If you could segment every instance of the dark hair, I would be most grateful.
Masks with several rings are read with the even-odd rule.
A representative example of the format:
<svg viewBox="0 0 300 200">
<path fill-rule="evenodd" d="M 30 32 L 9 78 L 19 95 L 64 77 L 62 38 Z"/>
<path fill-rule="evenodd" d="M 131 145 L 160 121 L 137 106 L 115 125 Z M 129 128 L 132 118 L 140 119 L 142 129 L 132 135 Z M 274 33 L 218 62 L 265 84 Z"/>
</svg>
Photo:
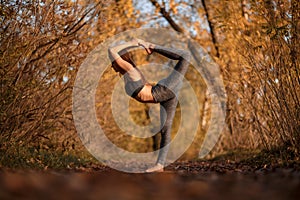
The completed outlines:
<svg viewBox="0 0 300 200">
<path fill-rule="evenodd" d="M 118 52 L 122 59 L 128 62 L 134 67 L 136 67 L 136 65 L 133 60 L 133 56 L 132 52 L 130 52 L 125 49 L 122 50 Z M 114 64 L 117 65 L 115 61 L 113 61 L 112 64 L 113 66 Z"/>
</svg>

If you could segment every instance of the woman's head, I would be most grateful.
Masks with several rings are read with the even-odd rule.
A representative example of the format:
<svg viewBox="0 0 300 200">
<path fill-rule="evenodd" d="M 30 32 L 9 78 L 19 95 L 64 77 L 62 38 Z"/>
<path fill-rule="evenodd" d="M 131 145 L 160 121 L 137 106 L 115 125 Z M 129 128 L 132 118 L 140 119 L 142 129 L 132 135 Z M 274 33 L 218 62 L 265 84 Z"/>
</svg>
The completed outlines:
<svg viewBox="0 0 300 200">
<path fill-rule="evenodd" d="M 119 54 L 123 60 L 127 61 L 129 63 L 134 67 L 136 67 L 135 62 L 134 64 L 132 53 L 127 51 L 125 48 L 123 51 L 122 49 L 119 53 Z M 117 72 L 121 72 L 119 73 L 124 74 L 127 72 L 119 66 L 116 62 L 115 59 L 112 63 L 112 68 Z"/>
</svg>

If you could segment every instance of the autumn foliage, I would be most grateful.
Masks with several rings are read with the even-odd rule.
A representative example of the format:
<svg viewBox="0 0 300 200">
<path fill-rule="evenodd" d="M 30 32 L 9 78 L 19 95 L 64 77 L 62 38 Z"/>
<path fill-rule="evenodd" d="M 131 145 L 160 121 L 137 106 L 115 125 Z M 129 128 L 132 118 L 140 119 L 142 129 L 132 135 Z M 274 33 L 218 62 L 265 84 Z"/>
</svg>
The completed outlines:
<svg viewBox="0 0 300 200">
<path fill-rule="evenodd" d="M 0 8 L 0 80 L 1 86 L 0 105 L 0 166 L 15 162 L 13 158 L 24 159 L 23 163 L 38 163 L 42 167 L 48 166 L 46 157 L 43 153 L 56 152 L 60 156 L 72 155 L 83 156 L 84 149 L 76 133 L 72 117 L 72 89 L 78 68 L 90 51 L 107 38 L 128 29 L 153 26 L 165 26 L 190 36 L 207 50 L 220 66 L 227 94 L 227 106 L 226 127 L 212 155 L 240 149 L 264 150 L 280 152 L 278 158 L 282 161 L 299 160 L 300 150 L 299 144 L 300 136 L 300 78 L 299 55 L 299 13 L 300 3 L 296 0 L 287 1 L 277 0 L 260 0 L 256 1 L 246 0 L 218 1 L 205 0 L 192 2 L 188 1 L 157 1 L 151 0 L 135 1 L 101 1 L 93 0 L 83 1 L 55 0 L 29 1 L 1 1 Z M 201 100 L 204 106 L 202 110 L 205 114 L 209 114 L 209 97 L 206 96 L 204 81 L 199 78 L 193 82 L 197 91 L 202 91 Z M 142 104 L 133 114 L 147 120 Z M 123 141 L 122 145 L 132 145 L 123 137 L 115 139 Z M 105 115 L 104 111 L 100 105 L 98 115 Z M 152 140 L 142 147 L 152 148 Z M 113 78 L 113 72 L 108 72 L 107 79 Z M 68 157 L 69 162 L 74 163 L 76 159 Z M 152 12 L 144 11 L 147 5 Z M 198 133 L 204 135 L 205 128 Z M 109 126 L 109 120 L 103 124 Z M 36 156 L 32 161 L 31 154 Z M 139 2 L 145 2 L 143 7 Z"/>
</svg>

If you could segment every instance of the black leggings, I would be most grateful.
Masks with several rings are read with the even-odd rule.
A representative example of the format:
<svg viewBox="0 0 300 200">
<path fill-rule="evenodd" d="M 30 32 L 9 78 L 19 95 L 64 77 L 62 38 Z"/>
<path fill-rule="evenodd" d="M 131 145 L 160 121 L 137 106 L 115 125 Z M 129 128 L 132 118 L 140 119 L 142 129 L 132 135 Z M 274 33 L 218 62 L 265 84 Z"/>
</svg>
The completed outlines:
<svg viewBox="0 0 300 200">
<path fill-rule="evenodd" d="M 161 135 L 160 149 L 157 161 L 157 163 L 164 165 L 168 152 L 169 146 L 165 146 L 170 143 L 171 139 L 171 131 L 173 120 L 178 102 L 178 93 L 181 87 L 184 76 L 188 68 L 189 64 L 190 56 L 189 52 L 183 50 L 179 50 L 171 48 L 168 48 L 160 46 L 155 46 L 154 51 L 173 60 L 178 60 L 178 62 L 175 66 L 174 69 L 167 78 L 160 80 L 156 85 L 152 87 L 152 94 L 155 101 L 160 103 Z"/>
</svg>

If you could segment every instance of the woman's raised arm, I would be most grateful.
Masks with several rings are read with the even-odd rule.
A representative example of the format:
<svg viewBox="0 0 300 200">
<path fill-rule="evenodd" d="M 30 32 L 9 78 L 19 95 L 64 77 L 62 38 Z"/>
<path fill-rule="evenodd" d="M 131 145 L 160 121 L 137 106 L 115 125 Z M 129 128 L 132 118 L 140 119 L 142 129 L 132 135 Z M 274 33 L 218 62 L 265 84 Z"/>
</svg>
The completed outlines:
<svg viewBox="0 0 300 200">
<path fill-rule="evenodd" d="M 139 47 L 137 41 L 133 40 L 134 41 L 126 42 L 126 43 L 115 46 L 108 49 L 109 59 L 110 57 L 111 62 L 114 62 L 121 68 L 126 72 L 127 72 L 133 81 L 137 81 L 137 80 L 141 79 L 141 77 L 139 73 L 137 71 L 132 64 L 123 59 L 119 53 L 122 50 L 132 48 Z"/>
<path fill-rule="evenodd" d="M 117 53 L 124 49 L 135 48 L 135 47 L 139 47 L 138 42 L 135 40 L 131 41 L 112 47 L 109 47 L 108 51 L 111 57 L 111 59 L 116 59 L 120 57 L 119 53 Z"/>
</svg>

